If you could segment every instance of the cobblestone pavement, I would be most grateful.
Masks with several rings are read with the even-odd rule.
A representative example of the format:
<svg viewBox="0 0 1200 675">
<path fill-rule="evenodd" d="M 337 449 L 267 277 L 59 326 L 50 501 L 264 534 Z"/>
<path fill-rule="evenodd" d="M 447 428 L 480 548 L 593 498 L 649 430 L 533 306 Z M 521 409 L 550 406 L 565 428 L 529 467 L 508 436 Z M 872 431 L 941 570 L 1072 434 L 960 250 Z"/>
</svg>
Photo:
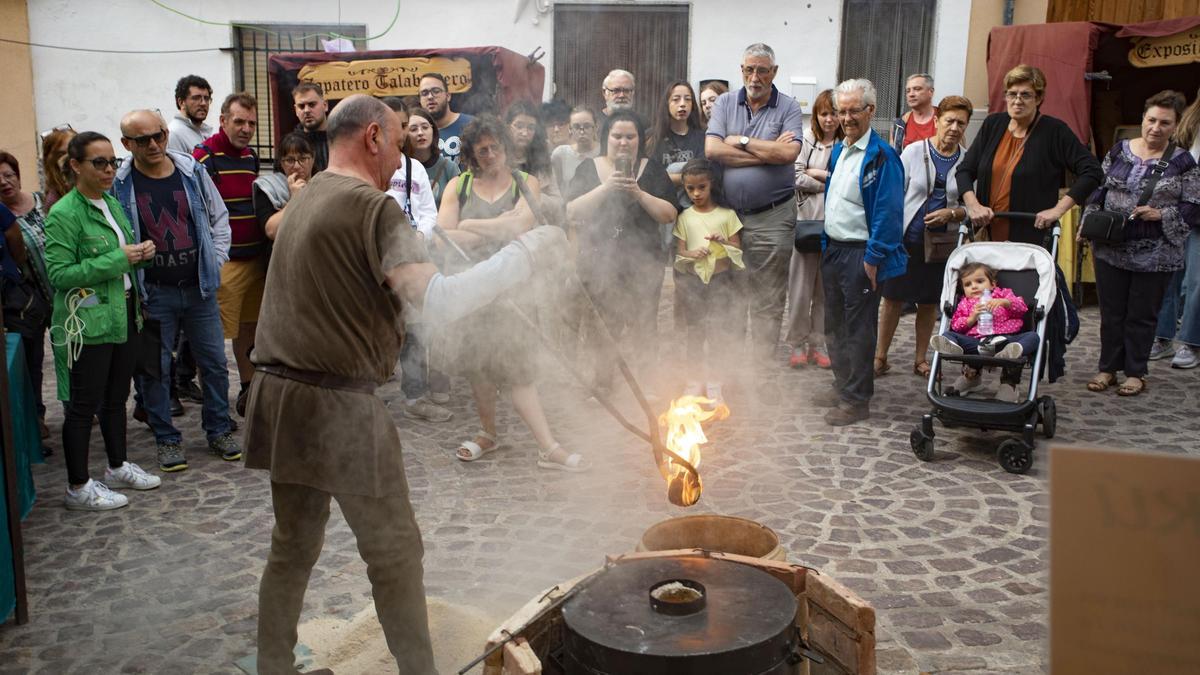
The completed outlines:
<svg viewBox="0 0 1200 675">
<path fill-rule="evenodd" d="M 926 408 L 922 380 L 910 374 L 911 316 L 906 316 L 892 351 L 893 372 L 878 381 L 871 422 L 836 430 L 825 425 L 807 397 L 831 380 L 825 371 L 778 368 L 726 389 L 734 416 L 714 429 L 703 468 L 706 491 L 692 513 L 713 512 L 754 518 L 778 531 L 792 561 L 816 567 L 860 593 L 878 609 L 878 660 L 881 672 L 1043 672 L 1047 653 L 1047 443 L 1041 442 L 1029 475 L 1006 474 L 993 459 L 1002 433 L 939 429 L 936 461 L 921 464 L 909 450 L 908 434 Z M 231 673 L 233 661 L 252 652 L 258 579 L 264 563 L 272 523 L 267 476 L 205 454 L 197 406 L 190 404 L 182 426 L 191 469 L 166 476 L 160 490 L 131 494 L 131 507 L 102 515 L 66 512 L 61 504 L 64 470 L 59 439 L 47 464 L 35 468 L 39 500 L 25 527 L 32 621 L 0 628 L 0 673 L 149 672 Z M 465 386 L 456 380 L 451 423 L 416 423 L 401 416 L 397 381 L 382 389 L 401 430 L 413 502 L 424 534 L 427 594 L 504 617 L 542 588 L 598 566 L 606 554 L 632 550 L 647 525 L 687 511 L 669 505 L 646 446 L 621 430 L 557 367 L 548 368 L 542 393 L 553 427 L 565 446 L 588 453 L 597 468 L 585 476 L 538 470 L 534 443 L 507 403 L 501 406 L 500 425 L 506 448 L 470 465 L 454 460 L 453 448 L 477 427 Z M 1099 349 L 1095 307 L 1083 310 L 1083 333 L 1070 352 L 1067 378 L 1045 389 L 1058 400 L 1058 440 L 1200 455 L 1200 371 L 1172 371 L 1164 361 L 1152 364 L 1149 393 L 1132 399 L 1084 391 Z M 369 584 L 347 527 L 336 511 L 308 593 L 304 616 L 351 617 L 370 604 Z M 155 467 L 152 436 L 131 421 L 131 461 Z M 103 470 L 103 452 L 92 450 L 93 471 Z M 659 391 L 679 391 L 679 382 L 666 382 Z"/>
</svg>

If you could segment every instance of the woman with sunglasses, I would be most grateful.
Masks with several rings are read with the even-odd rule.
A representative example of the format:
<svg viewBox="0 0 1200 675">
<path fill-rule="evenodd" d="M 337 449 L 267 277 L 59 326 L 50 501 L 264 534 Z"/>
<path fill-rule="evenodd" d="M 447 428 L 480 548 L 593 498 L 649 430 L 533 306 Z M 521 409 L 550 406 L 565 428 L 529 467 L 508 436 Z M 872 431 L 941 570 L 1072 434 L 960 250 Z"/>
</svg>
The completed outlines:
<svg viewBox="0 0 1200 675">
<path fill-rule="evenodd" d="M 138 353 L 142 323 L 139 290 L 135 270 L 152 262 L 155 252 L 153 241 L 137 243 L 119 201 L 109 193 L 121 161 L 115 157 L 111 141 L 97 132 L 82 132 L 70 141 L 67 152 L 71 169 L 76 177 L 75 185 L 50 211 L 46 225 L 46 270 L 54 291 L 51 339 L 54 351 L 59 398 L 64 401 L 63 444 L 69 483 L 64 503 L 71 510 L 103 511 L 127 506 L 127 498 L 111 489 L 156 489 L 162 482 L 126 460 L 126 403 Z M 88 470 L 88 456 L 93 416 L 98 415 L 108 461 L 103 483 L 91 479 Z"/>
</svg>

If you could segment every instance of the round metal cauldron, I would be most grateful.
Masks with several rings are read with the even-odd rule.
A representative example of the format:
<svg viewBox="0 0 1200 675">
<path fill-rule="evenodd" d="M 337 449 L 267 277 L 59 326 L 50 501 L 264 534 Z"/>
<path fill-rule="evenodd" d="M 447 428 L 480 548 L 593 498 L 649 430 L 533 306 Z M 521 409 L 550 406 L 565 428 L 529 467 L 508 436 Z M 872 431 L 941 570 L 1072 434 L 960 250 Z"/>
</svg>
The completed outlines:
<svg viewBox="0 0 1200 675">
<path fill-rule="evenodd" d="M 614 566 L 563 606 L 564 636 L 563 664 L 568 675 L 790 675 L 798 672 L 798 638 L 794 623 L 798 603 L 787 585 L 764 572 L 743 564 L 697 557 L 674 557 L 627 561 Z"/>
</svg>

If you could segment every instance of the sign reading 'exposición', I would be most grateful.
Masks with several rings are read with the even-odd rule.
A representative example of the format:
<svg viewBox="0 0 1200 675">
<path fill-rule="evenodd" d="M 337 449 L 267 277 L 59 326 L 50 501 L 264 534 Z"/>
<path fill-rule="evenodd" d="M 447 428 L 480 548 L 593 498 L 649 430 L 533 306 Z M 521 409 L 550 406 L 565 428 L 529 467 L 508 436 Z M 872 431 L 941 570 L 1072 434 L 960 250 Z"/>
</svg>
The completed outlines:
<svg viewBox="0 0 1200 675">
<path fill-rule="evenodd" d="M 451 93 L 456 94 L 470 90 L 472 82 L 470 63 L 464 58 L 405 58 L 314 63 L 304 66 L 298 73 L 299 81 L 321 84 L 326 99 L 337 100 L 359 93 L 375 96 L 397 96 L 416 95 L 419 90 L 420 77 L 424 74 L 434 72 L 443 76 Z"/>
<path fill-rule="evenodd" d="M 1128 56 L 1130 63 L 1137 67 L 1153 67 L 1184 64 L 1200 61 L 1200 28 L 1168 36 L 1145 38 L 1135 38 Z"/>
</svg>

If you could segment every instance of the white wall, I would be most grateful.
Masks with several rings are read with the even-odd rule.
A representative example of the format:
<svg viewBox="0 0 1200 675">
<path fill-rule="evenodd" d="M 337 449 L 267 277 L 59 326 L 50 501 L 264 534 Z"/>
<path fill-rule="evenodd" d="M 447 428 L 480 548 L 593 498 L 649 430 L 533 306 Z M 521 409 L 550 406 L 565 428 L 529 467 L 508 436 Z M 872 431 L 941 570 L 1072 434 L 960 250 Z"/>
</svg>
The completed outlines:
<svg viewBox="0 0 1200 675">
<path fill-rule="evenodd" d="M 232 31 L 226 26 L 205 25 L 171 13 L 145 0 L 28 0 L 31 41 L 68 46 L 144 50 L 213 48 L 197 54 L 98 54 L 33 48 L 33 64 L 37 123 L 40 130 L 68 121 L 77 129 L 92 129 L 118 138 L 118 120 L 124 112 L 139 107 L 160 108 L 168 117 L 174 113 L 173 89 L 175 81 L 187 72 L 202 75 L 213 85 L 217 102 L 233 89 L 233 54 L 214 49 L 231 46 Z M 693 81 L 717 77 L 740 83 L 738 68 L 742 48 L 753 42 L 765 42 L 775 49 L 780 69 L 777 84 L 788 93 L 790 76 L 816 76 L 819 89 L 835 86 L 841 27 L 841 0 L 693 0 L 689 79 Z M 538 14 L 536 0 L 402 0 L 402 16 L 390 33 L 369 42 L 370 49 L 391 49 L 499 45 L 526 55 L 541 46 L 545 51 L 548 96 L 553 72 L 553 14 Z M 261 23 L 337 23 L 339 3 L 342 23 L 366 23 L 368 36 L 385 30 L 394 10 L 393 0 L 204 0 L 167 0 L 166 4 L 207 21 Z M 937 20 L 933 67 L 939 95 L 959 92 L 963 78 L 970 3 L 945 0 Z M 208 121 L 217 123 L 215 107 Z M 418 17 L 420 28 L 409 28 Z"/>
</svg>

